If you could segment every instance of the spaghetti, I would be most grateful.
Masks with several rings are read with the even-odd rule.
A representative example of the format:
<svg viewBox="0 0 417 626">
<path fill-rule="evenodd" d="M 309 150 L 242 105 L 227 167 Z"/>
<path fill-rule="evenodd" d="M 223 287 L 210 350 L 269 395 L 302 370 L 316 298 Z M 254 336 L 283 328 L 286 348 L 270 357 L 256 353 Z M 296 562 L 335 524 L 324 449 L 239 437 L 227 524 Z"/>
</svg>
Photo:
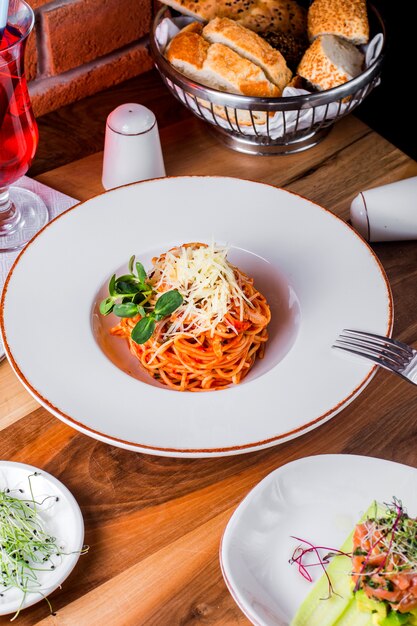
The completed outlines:
<svg viewBox="0 0 417 626">
<path fill-rule="evenodd" d="M 240 382 L 247 374 L 257 358 L 263 358 L 265 343 L 268 339 L 267 328 L 271 316 L 269 307 L 264 296 L 257 291 L 251 278 L 226 260 L 227 249 L 198 243 L 190 243 L 172 249 L 153 260 L 154 268 L 147 279 L 154 292 L 151 304 L 164 292 L 175 288 L 183 297 L 183 304 L 168 317 L 156 323 L 155 333 L 143 344 L 136 344 L 131 337 L 131 333 L 141 316 L 124 318 L 111 330 L 113 334 L 127 339 L 132 353 L 151 376 L 173 389 L 183 391 L 197 391 L 218 390 Z"/>
</svg>

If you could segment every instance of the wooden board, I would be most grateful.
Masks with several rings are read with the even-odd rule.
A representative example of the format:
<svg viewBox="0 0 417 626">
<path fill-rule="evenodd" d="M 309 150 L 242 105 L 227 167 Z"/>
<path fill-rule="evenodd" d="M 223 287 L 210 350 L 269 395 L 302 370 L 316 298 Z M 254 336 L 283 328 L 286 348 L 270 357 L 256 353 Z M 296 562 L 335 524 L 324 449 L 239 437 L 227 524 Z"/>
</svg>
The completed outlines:
<svg viewBox="0 0 417 626">
<path fill-rule="evenodd" d="M 81 558 L 74 572 L 51 598 L 57 616 L 50 617 L 44 601 L 22 612 L 16 624 L 28 625 L 90 626 L 105 623 L 115 626 L 234 625 L 245 626 L 249 623 L 233 601 L 223 581 L 218 560 L 219 540 L 230 516 L 240 501 L 263 477 L 283 463 L 308 455 L 324 453 L 346 453 L 372 455 L 417 466 L 415 411 L 417 388 L 382 370 L 358 398 L 331 421 L 291 442 L 263 451 L 232 457 L 196 460 L 161 458 L 134 453 L 95 441 L 69 428 L 39 407 L 18 382 L 7 362 L 0 363 L 0 458 L 34 464 L 54 474 L 70 488 L 80 504 L 84 516 L 89 553 Z M 417 174 L 417 164 L 352 116 L 340 122 L 322 144 L 306 152 L 286 157 L 258 157 L 242 155 L 223 147 L 208 133 L 204 124 L 184 113 L 182 118 L 167 115 L 163 87 L 152 94 L 152 103 L 157 110 L 160 98 L 164 119 L 161 136 L 168 175 L 194 174 L 236 176 L 270 183 L 300 193 L 347 219 L 351 199 L 361 190 Z M 395 336 L 409 343 L 417 342 L 416 292 L 417 242 L 378 244 L 374 246 L 391 281 L 395 306 Z M 84 200 L 101 192 L 101 152 L 38 175 L 42 182 Z M 78 121 L 83 138 L 92 115 L 87 103 Z M 114 90 L 106 102 L 109 109 L 119 104 L 127 92 Z M 53 118 L 54 125 L 59 125 L 59 111 Z M 51 128 L 51 147 L 53 159 L 54 136 Z M 0 623 L 8 623 L 6 616 Z"/>
</svg>

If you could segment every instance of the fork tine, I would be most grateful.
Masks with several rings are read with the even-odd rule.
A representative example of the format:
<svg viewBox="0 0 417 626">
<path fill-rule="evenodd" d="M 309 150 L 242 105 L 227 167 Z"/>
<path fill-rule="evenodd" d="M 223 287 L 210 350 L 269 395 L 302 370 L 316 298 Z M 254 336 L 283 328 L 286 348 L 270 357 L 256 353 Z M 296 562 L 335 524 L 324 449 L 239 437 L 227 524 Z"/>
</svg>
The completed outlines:
<svg viewBox="0 0 417 626">
<path fill-rule="evenodd" d="M 399 368 L 403 367 L 407 364 L 409 359 L 405 359 L 401 356 L 394 353 L 390 354 L 386 351 L 378 347 L 369 346 L 361 342 L 353 341 L 348 341 L 337 339 L 334 344 L 334 347 L 346 350 L 367 358 L 371 358 L 376 362 L 392 368 Z"/>
<path fill-rule="evenodd" d="M 357 336 L 358 337 L 369 338 L 373 340 L 383 342 L 392 346 L 395 346 L 408 354 L 412 356 L 417 352 L 410 346 L 404 343 L 399 341 L 392 338 L 383 336 L 368 332 L 349 329 L 344 329 L 341 334 L 346 333 Z"/>
<path fill-rule="evenodd" d="M 358 348 L 372 350 L 381 355 L 390 357 L 395 360 L 400 364 L 405 364 L 409 362 L 411 355 L 396 347 L 382 342 L 378 342 L 372 338 L 371 339 L 363 338 L 360 336 L 355 337 L 341 334 L 336 341 L 342 341 L 348 345 L 352 345 Z"/>
<path fill-rule="evenodd" d="M 347 352 L 352 353 L 365 359 L 370 360 L 383 367 L 391 371 L 395 371 L 395 365 L 390 363 L 385 359 L 383 357 L 377 356 L 373 354 L 367 354 L 362 351 L 354 349 L 353 347 L 349 347 L 335 344 L 332 346 Z"/>
</svg>

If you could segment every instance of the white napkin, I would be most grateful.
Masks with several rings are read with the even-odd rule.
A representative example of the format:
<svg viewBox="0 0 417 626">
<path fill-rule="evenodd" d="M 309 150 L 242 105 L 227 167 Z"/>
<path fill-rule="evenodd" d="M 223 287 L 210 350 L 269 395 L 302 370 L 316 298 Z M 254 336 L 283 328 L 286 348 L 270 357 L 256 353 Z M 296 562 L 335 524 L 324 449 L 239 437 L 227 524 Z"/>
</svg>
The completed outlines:
<svg viewBox="0 0 417 626">
<path fill-rule="evenodd" d="M 79 201 L 73 198 L 55 190 L 39 182 L 25 176 L 16 181 L 15 186 L 27 189 L 37 194 L 41 197 L 48 209 L 50 218 L 52 219 L 67 209 L 75 205 Z M 11 252 L 5 253 L 0 253 L 0 295 L 10 268 L 21 250 Z M 0 360 L 4 355 L 4 349 L 0 338 Z"/>
<path fill-rule="evenodd" d="M 182 101 L 200 116 L 203 115 L 205 119 L 211 123 L 217 124 L 227 130 L 232 126 L 237 133 L 243 130 L 246 135 L 269 135 L 272 139 L 276 139 L 294 130 L 297 123 L 297 130 L 305 129 L 310 127 L 314 117 L 314 122 L 318 123 L 324 119 L 331 120 L 351 109 L 357 104 L 356 100 L 349 100 L 341 104 L 337 102 L 313 108 L 303 109 L 298 114 L 298 111 L 286 111 L 284 116 L 283 112 L 279 111 L 269 118 L 269 125 L 267 129 L 266 123 L 256 122 L 256 132 L 251 124 L 243 126 L 239 129 L 234 121 L 234 108 L 226 107 L 229 114 L 229 120 L 213 114 L 211 110 L 205 106 L 201 99 L 197 105 L 193 98 L 188 97 L 183 90 L 175 85 L 167 78 L 168 83 Z M 166 47 L 173 37 L 184 27 L 196 19 L 182 16 L 177 18 L 164 18 L 156 29 L 155 36 L 162 55 Z M 367 69 L 377 59 L 381 52 L 384 38 L 382 33 L 378 33 L 367 45 L 360 47 L 365 55 L 365 65 Z M 292 87 L 285 87 L 282 94 L 283 97 L 291 97 L 310 94 L 314 92 Z"/>
</svg>

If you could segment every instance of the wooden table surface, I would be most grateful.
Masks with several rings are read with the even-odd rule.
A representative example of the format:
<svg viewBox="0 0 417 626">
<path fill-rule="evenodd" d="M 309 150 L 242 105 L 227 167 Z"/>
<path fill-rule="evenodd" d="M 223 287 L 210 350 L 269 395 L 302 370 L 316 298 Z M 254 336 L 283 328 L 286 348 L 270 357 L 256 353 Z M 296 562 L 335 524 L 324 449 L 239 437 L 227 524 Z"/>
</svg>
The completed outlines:
<svg viewBox="0 0 417 626">
<path fill-rule="evenodd" d="M 369 455 L 417 466 L 417 388 L 381 369 L 357 399 L 329 422 L 290 442 L 258 452 L 214 459 L 181 459 L 150 456 L 119 449 L 87 437 L 59 421 L 31 398 L 5 361 L 0 364 L 0 458 L 28 463 L 49 471 L 66 484 L 81 505 L 90 552 L 81 558 L 72 574 L 51 597 L 56 616 L 52 618 L 44 601 L 22 612 L 17 621 L 22 626 L 37 624 L 67 626 L 211 625 L 242 625 L 250 624 L 233 601 L 223 581 L 218 560 L 219 541 L 230 516 L 247 492 L 275 468 L 302 456 L 325 453 L 347 453 Z M 347 219 L 350 202 L 360 190 L 417 175 L 417 164 L 351 115 L 339 123 L 319 146 L 297 155 L 274 157 L 245 156 L 223 147 L 208 132 L 204 124 L 187 113 L 167 93 L 154 72 L 39 120 L 42 141 L 32 172 L 42 182 L 82 200 L 101 192 L 101 152 L 90 154 L 100 148 L 105 118 L 110 109 L 126 101 L 137 101 L 152 107 L 158 117 L 167 175 L 200 174 L 233 176 L 262 181 L 300 193 Z M 395 308 L 394 336 L 408 343 L 417 343 L 417 241 L 373 245 L 391 282 Z M 9 618 L 2 617 L 0 623 L 7 624 Z"/>
</svg>

